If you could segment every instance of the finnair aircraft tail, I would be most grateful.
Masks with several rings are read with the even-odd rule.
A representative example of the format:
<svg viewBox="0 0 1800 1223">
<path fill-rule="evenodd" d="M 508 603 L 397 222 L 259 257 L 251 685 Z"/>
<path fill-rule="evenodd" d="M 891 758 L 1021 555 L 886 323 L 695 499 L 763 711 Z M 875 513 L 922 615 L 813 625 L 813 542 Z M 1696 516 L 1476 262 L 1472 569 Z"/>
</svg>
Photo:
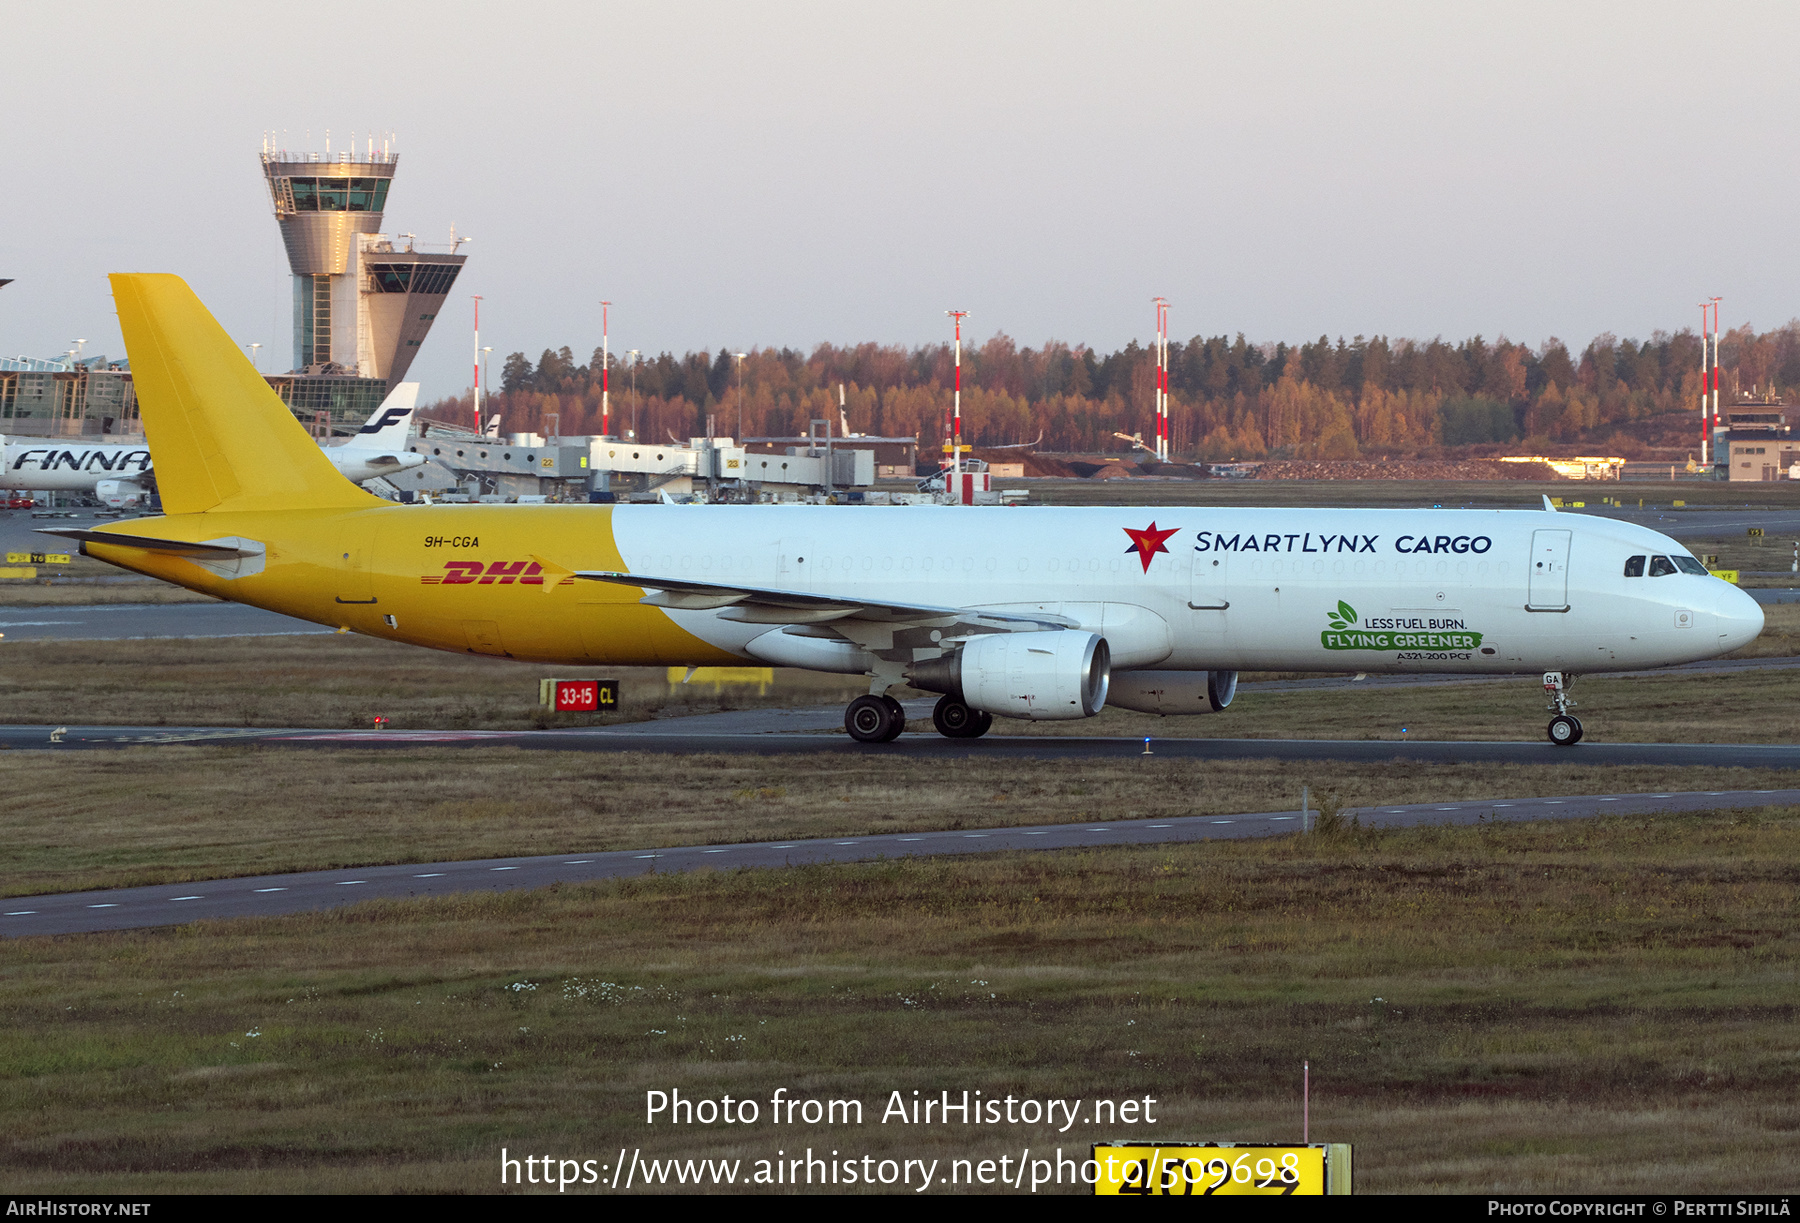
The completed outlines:
<svg viewBox="0 0 1800 1223">
<path fill-rule="evenodd" d="M 417 402 L 420 385 L 414 381 L 397 384 L 359 432 L 344 444 L 325 448 L 325 454 L 345 477 L 358 484 L 377 477 L 393 475 L 424 463 L 424 456 L 407 450 L 406 444 Z"/>
</svg>

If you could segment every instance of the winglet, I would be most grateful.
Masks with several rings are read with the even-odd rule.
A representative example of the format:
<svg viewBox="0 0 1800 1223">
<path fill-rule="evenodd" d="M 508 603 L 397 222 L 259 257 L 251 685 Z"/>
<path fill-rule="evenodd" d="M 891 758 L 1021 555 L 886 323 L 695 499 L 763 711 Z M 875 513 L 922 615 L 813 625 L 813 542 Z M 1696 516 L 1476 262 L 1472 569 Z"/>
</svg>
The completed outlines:
<svg viewBox="0 0 1800 1223">
<path fill-rule="evenodd" d="M 1547 494 L 1543 494 L 1543 507 L 1545 511 L 1556 513 L 1556 508 Z"/>
<path fill-rule="evenodd" d="M 114 274 L 111 279 L 119 321 L 130 360 L 144 428 L 155 461 L 158 487 L 166 512 L 178 515 L 212 510 L 359 509 L 387 504 L 344 478 L 185 282 L 169 274 Z"/>
</svg>

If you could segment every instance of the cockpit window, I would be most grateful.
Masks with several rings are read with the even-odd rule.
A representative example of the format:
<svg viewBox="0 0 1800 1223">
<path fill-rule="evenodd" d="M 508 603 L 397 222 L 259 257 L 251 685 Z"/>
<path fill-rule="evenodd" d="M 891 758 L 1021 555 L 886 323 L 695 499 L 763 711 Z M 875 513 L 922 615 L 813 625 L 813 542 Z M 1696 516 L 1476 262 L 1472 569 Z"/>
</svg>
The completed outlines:
<svg viewBox="0 0 1800 1223">
<path fill-rule="evenodd" d="M 1624 577 L 1640 577 L 1644 576 L 1646 557 L 1641 555 L 1628 558 L 1624 565 Z"/>
<path fill-rule="evenodd" d="M 1682 572 L 1700 576 L 1707 576 L 1708 572 L 1702 564 L 1692 557 L 1683 555 L 1677 555 L 1673 557 L 1676 564 Z"/>
<path fill-rule="evenodd" d="M 1650 560 L 1649 577 L 1655 577 L 1672 575 L 1677 572 L 1675 565 L 1667 556 L 1652 556 Z"/>
</svg>

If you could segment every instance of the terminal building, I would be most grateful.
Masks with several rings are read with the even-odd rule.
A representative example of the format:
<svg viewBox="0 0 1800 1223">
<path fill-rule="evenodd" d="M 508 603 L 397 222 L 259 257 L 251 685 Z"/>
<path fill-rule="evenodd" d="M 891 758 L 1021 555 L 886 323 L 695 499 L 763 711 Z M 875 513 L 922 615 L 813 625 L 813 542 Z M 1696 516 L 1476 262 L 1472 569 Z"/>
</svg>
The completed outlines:
<svg viewBox="0 0 1800 1223">
<path fill-rule="evenodd" d="M 104 356 L 83 358 L 71 353 L 58 358 L 0 358 L 0 435 L 41 436 L 77 436 L 85 434 L 140 434 L 136 395 L 126 362 L 111 362 Z"/>
<path fill-rule="evenodd" d="M 372 144 L 362 152 L 293 153 L 264 145 L 261 162 L 293 278 L 292 369 L 268 380 L 297 416 L 320 431 L 359 426 L 382 402 L 390 386 L 403 380 L 467 259 L 453 239 L 447 251 L 420 251 L 411 234 L 398 244 L 381 230 L 388 194 L 397 169 L 398 155 Z"/>
<path fill-rule="evenodd" d="M 1758 482 L 1794 478 L 1796 464 L 1800 464 L 1800 443 L 1793 438 L 1782 399 L 1773 397 L 1761 401 L 1745 400 L 1729 407 L 1723 424 L 1713 429 L 1715 474 L 1731 482 Z"/>
</svg>

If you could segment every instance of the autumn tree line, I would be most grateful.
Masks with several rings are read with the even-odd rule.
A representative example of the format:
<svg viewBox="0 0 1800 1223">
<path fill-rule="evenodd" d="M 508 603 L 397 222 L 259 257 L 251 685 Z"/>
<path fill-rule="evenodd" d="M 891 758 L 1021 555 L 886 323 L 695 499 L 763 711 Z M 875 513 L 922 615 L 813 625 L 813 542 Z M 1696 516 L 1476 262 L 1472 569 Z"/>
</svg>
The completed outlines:
<svg viewBox="0 0 1800 1223">
<path fill-rule="evenodd" d="M 1540 451 L 1558 444 L 1624 442 L 1633 421 L 1698 406 L 1701 340 L 1685 330 L 1639 342 L 1602 334 L 1576 354 L 1555 338 L 1534 349 L 1508 340 L 1420 341 L 1379 337 L 1252 345 L 1242 334 L 1170 342 L 1171 445 L 1174 455 L 1212 461 L 1280 456 L 1325 459 L 1430 455 L 1447 447 L 1490 446 Z M 867 343 L 855 346 L 819 345 L 808 354 L 789 348 L 660 355 L 639 361 L 613 353 L 610 401 L 615 435 L 632 428 L 646 442 L 702 435 L 711 416 L 718 434 L 737 436 L 795 436 L 814 419 L 837 421 L 839 386 L 853 431 L 940 440 L 951 401 L 954 356 L 948 344 L 908 348 Z M 964 436 L 977 446 L 1040 441 L 1047 451 L 1092 452 L 1122 448 L 1114 432 L 1154 434 L 1154 352 L 1134 342 L 1110 354 L 1057 342 L 1023 348 L 1003 334 L 963 348 Z M 582 365 L 566 347 L 544 351 L 535 363 L 518 351 L 507 357 L 490 404 L 508 430 L 541 432 L 552 412 L 562 435 L 601 432 L 601 352 Z M 1722 403 L 1800 383 L 1800 320 L 1768 333 L 1741 327 L 1721 339 Z M 426 414 L 468 421 L 469 397 L 433 404 Z"/>
</svg>

